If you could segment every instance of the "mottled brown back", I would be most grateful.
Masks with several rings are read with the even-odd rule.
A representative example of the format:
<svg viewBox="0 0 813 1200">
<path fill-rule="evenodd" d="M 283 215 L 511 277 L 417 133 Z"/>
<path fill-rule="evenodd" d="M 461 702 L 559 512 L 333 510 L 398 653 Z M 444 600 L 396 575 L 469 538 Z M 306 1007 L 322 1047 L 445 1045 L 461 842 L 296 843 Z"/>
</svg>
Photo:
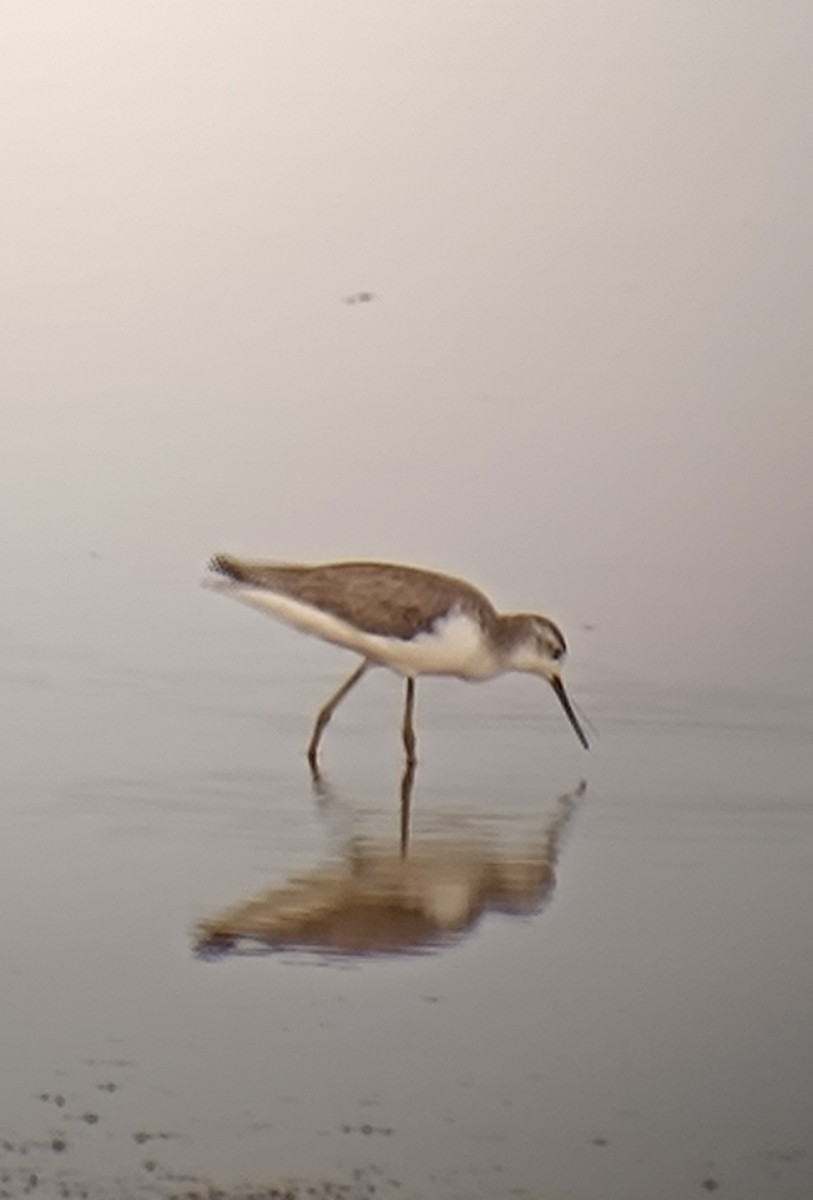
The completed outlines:
<svg viewBox="0 0 813 1200">
<path fill-rule="evenodd" d="M 212 569 L 234 580 L 294 598 L 330 613 L 368 633 L 394 636 L 407 641 L 428 631 L 453 608 L 472 613 L 491 629 L 497 618 L 493 606 L 483 594 L 465 581 L 404 565 L 367 562 L 350 562 L 311 566 L 239 559 L 219 554 L 210 563 Z"/>
</svg>

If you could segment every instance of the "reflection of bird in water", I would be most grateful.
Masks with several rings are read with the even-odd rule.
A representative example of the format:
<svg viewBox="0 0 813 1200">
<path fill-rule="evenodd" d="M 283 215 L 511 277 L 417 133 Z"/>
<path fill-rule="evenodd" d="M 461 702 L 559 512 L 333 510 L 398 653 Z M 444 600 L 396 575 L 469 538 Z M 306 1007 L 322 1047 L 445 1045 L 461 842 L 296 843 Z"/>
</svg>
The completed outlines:
<svg viewBox="0 0 813 1200">
<path fill-rule="evenodd" d="M 416 567 L 378 562 L 348 562 L 315 566 L 240 559 L 220 553 L 210 561 L 210 569 L 221 577 L 210 585 L 297 628 L 363 655 L 361 664 L 324 705 L 317 716 L 308 751 L 310 766 L 316 772 L 320 737 L 338 705 L 372 665 L 386 666 L 407 679 L 402 734 L 407 761 L 414 762 L 416 745 L 413 718 L 416 676 L 447 675 L 473 681 L 486 680 L 511 671 L 538 675 L 550 683 L 583 747 L 589 746 L 562 681 L 561 669 L 567 646 L 561 630 L 550 618 L 536 614 L 499 614 L 485 594 L 461 579 Z"/>
<path fill-rule="evenodd" d="M 536 837 L 511 848 L 483 837 L 409 840 L 409 811 L 414 771 L 408 766 L 403 781 L 400 845 L 383 839 L 351 840 L 342 862 L 320 866 L 200 924 L 196 945 L 199 953 L 244 952 L 251 946 L 275 950 L 301 948 L 351 955 L 371 955 L 415 952 L 442 945 L 470 930 L 487 911 L 523 915 L 540 909 L 555 886 L 555 869 L 561 837 L 586 784 L 560 797 L 548 822 Z M 318 783 L 322 797 L 330 800 L 330 792 L 323 780 Z"/>
<path fill-rule="evenodd" d="M 364 303 L 370 303 L 376 298 L 375 294 L 370 291 L 360 291 L 348 295 L 343 298 L 343 302 L 348 305 L 354 305 Z"/>
</svg>

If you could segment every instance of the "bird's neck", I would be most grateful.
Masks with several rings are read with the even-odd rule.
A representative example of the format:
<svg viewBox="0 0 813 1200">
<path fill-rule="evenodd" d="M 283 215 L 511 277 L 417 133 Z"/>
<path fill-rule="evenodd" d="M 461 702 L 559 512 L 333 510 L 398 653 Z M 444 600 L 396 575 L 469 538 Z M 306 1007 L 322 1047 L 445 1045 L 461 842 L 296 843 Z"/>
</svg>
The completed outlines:
<svg viewBox="0 0 813 1200">
<path fill-rule="evenodd" d="M 514 654 L 528 639 L 531 633 L 529 618 L 524 614 L 503 614 L 497 613 L 490 632 L 492 645 L 503 664 L 505 669 L 510 669 Z"/>
</svg>

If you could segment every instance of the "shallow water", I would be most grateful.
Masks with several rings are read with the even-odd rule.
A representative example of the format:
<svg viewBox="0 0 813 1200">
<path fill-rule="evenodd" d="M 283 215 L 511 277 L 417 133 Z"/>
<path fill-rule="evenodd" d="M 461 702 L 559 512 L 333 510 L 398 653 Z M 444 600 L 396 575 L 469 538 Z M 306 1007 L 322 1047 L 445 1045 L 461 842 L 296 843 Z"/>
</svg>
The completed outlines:
<svg viewBox="0 0 813 1200">
<path fill-rule="evenodd" d="M 313 713 L 347 663 L 297 656 L 295 639 L 289 656 L 263 672 L 171 665 L 31 643 L 7 645 L 0 687 L 6 744 L 0 849 L 4 1026 L 0 1094 L 2 1184 L 7 1195 L 169 1196 L 297 1182 L 290 1193 L 381 1195 L 453 1198 L 518 1196 L 605 1200 L 673 1200 L 716 1190 L 742 1200 L 806 1200 L 813 1192 L 813 962 L 810 950 L 813 873 L 813 703 L 810 696 L 698 691 L 578 681 L 572 690 L 600 732 L 590 755 L 583 754 L 552 698 L 525 679 L 505 679 L 481 688 L 437 681 L 418 686 L 419 763 L 411 798 L 408 882 L 400 853 L 399 687 L 384 673 L 373 675 L 337 715 L 324 741 L 325 786 L 315 792 L 302 755 Z M 249 937 L 209 955 L 198 944 L 201 926 L 299 878 L 312 891 L 339 877 L 344 889 L 367 870 L 392 909 L 409 892 L 413 922 L 400 945 L 359 935 L 375 918 L 375 903 L 355 918 L 353 949 L 281 937 L 269 948 Z"/>
</svg>

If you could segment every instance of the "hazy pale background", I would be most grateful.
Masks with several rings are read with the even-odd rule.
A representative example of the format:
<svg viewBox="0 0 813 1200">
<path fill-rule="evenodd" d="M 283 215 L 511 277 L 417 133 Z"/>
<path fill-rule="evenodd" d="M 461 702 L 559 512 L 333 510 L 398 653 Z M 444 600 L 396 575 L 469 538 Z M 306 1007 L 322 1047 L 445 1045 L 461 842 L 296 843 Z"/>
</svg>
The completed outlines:
<svg viewBox="0 0 813 1200">
<path fill-rule="evenodd" d="M 287 1176 L 343 1182 L 372 1163 L 398 1184 L 393 1194 L 452 1200 L 545 1195 L 582 1200 L 685 1200 L 716 1184 L 734 1200 L 811 1200 L 813 1152 L 813 852 L 812 449 L 813 7 L 810 0 L 369 0 L 51 0 L 0 0 L 0 324 L 4 337 L 0 402 L 0 913 L 0 1186 L 40 1196 L 176 1195 L 179 1178 L 266 1186 Z M 400 687 L 383 671 L 358 690 L 326 735 L 324 763 L 333 791 L 316 802 L 303 758 L 313 713 L 350 667 L 345 653 L 305 639 L 198 587 L 215 550 L 307 559 L 377 556 L 434 565 L 475 579 L 505 607 L 538 608 L 560 619 L 572 642 L 571 691 L 600 732 L 587 756 L 541 681 L 513 676 L 478 689 L 440 680 L 420 685 L 412 846 L 483 846 L 482 860 L 538 862 L 538 838 L 561 793 L 588 779 L 561 846 L 555 891 L 533 920 L 493 913 L 443 952 L 331 969 L 294 953 L 206 962 L 192 952 L 198 921 L 369 844 L 397 844 Z M 342 303 L 360 289 L 376 293 L 371 304 Z"/>
<path fill-rule="evenodd" d="M 430 564 L 473 577 L 503 605 L 543 609 L 559 617 L 572 638 L 574 676 L 809 689 L 813 416 L 811 412 L 812 10 L 808 0 L 477 2 L 153 2 L 5 0 L 0 9 L 0 112 L 3 370 L 0 552 L 5 563 L 0 635 L 7 648 L 46 640 L 90 652 L 107 631 L 128 631 L 121 655 L 152 649 L 190 663 L 259 651 L 260 621 L 196 589 L 204 561 L 214 549 L 306 559 L 376 556 Z M 362 288 L 376 292 L 375 303 L 348 307 L 341 297 Z"/>
</svg>

